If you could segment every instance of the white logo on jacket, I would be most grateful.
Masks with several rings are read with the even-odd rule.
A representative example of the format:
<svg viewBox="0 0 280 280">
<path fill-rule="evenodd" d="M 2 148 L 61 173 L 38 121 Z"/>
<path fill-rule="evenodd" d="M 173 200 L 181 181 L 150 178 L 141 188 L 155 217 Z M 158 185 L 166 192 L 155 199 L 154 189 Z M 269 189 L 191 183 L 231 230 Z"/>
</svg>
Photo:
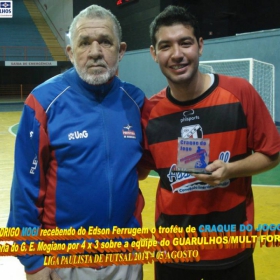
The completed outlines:
<svg viewBox="0 0 280 280">
<path fill-rule="evenodd" d="M 132 128 L 134 127 L 129 124 L 125 125 L 127 126 L 124 126 L 122 131 L 124 139 L 125 138 L 136 139 L 136 134 L 134 130 Z"/>
<path fill-rule="evenodd" d="M 68 134 L 68 140 L 75 140 L 83 138 L 88 138 L 88 132 L 85 130 L 81 132 L 77 131 L 73 132 Z"/>
<path fill-rule="evenodd" d="M 36 155 L 32 162 L 32 165 L 30 170 L 30 174 L 35 174 L 36 168 L 37 170 L 38 160 Z"/>
</svg>

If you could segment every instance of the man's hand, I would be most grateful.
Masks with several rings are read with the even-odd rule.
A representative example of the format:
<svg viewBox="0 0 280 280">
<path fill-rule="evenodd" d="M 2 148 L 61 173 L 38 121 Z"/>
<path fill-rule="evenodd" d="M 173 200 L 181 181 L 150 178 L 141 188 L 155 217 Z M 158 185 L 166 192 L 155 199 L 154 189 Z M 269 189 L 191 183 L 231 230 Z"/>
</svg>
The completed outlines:
<svg viewBox="0 0 280 280">
<path fill-rule="evenodd" d="M 44 268 L 36 273 L 32 274 L 26 274 L 26 279 L 29 280 L 62 280 L 55 271 L 47 267 Z"/>
<path fill-rule="evenodd" d="M 213 186 L 217 185 L 221 183 L 230 178 L 229 170 L 228 167 L 228 163 L 226 163 L 221 160 L 215 160 L 214 162 L 210 164 L 205 168 L 207 172 L 208 171 L 213 173 L 211 175 L 201 174 L 191 174 L 201 181 L 210 185 Z"/>
<path fill-rule="evenodd" d="M 205 168 L 208 172 L 209 171 L 213 173 L 211 175 L 199 174 L 193 174 L 197 179 L 212 186 L 218 185 L 228 179 L 235 178 L 252 176 L 271 169 L 279 164 L 280 160 L 280 154 L 278 153 L 271 156 L 266 155 L 258 152 L 256 152 L 243 159 L 233 162 L 226 163 L 220 160 L 216 160 Z"/>
</svg>

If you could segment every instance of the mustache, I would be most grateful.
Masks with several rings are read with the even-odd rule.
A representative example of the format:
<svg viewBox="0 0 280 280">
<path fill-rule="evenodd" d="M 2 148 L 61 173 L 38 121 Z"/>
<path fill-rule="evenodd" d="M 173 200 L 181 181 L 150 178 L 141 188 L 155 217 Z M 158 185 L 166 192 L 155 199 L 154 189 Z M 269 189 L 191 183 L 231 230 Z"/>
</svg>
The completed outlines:
<svg viewBox="0 0 280 280">
<path fill-rule="evenodd" d="M 108 67 L 107 63 L 103 60 L 96 60 L 94 61 L 90 61 L 86 63 L 86 67 L 89 67 L 87 68 L 97 66 L 101 67 L 99 66 L 103 67 L 108 68 Z"/>
</svg>

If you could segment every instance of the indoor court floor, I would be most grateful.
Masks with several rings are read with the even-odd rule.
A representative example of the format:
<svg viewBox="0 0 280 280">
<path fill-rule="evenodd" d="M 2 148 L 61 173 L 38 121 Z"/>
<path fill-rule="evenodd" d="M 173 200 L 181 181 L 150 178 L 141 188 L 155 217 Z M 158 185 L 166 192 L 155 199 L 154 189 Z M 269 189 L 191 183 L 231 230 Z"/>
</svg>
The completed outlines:
<svg viewBox="0 0 280 280">
<path fill-rule="evenodd" d="M 9 202 L 10 190 L 13 168 L 13 156 L 15 136 L 15 127 L 19 121 L 20 117 L 20 111 L 1 111 L 1 103 L 0 105 L 0 202 L 0 227 L 5 227 L 9 210 Z M 254 177 L 253 182 L 253 189 L 255 201 L 255 224 L 280 224 L 280 220 L 279 216 L 280 210 L 280 165 L 277 168 L 259 176 Z M 261 247 L 257 245 L 255 251 L 254 256 L 256 276 L 256 280 L 280 280 L 280 247 L 270 248 Z M 155 198 L 156 188 L 158 180 L 157 176 L 151 176 L 145 180 L 140 182 L 140 187 L 143 192 L 145 199 L 145 206 L 143 214 L 143 226 L 150 228 L 154 227 L 154 218 Z M 21 280 L 25 279 L 23 268 L 19 262 L 15 257 L 0 257 L 0 279 L 15 280 Z M 154 280 L 153 264 L 144 265 L 144 280 Z"/>
</svg>

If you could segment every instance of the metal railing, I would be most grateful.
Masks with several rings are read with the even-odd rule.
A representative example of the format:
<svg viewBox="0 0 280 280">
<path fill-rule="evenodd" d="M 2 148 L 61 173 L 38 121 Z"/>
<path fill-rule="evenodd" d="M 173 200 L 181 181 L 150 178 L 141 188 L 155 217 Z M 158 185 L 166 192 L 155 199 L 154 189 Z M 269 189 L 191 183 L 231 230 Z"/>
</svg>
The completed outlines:
<svg viewBox="0 0 280 280">
<path fill-rule="evenodd" d="M 21 46 L 1 46 L 0 49 L 0 61 L 50 61 L 54 60 L 48 48 L 46 47 Z"/>
<path fill-rule="evenodd" d="M 37 85 L 38 84 L 0 84 L 0 101 L 7 100 L 24 100 L 28 95 Z"/>
</svg>

